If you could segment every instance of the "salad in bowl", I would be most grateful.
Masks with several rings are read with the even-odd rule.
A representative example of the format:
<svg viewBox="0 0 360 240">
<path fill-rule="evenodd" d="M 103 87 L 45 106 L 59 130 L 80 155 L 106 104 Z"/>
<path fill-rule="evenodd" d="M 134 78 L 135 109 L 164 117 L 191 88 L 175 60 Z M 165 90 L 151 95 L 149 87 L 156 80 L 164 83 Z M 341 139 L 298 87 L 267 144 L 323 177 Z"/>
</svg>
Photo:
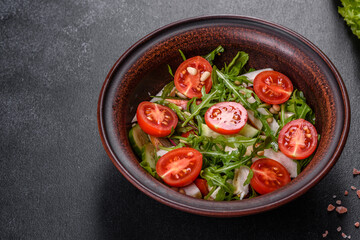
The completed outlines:
<svg viewBox="0 0 360 240">
<path fill-rule="evenodd" d="M 254 197 L 272 192 L 284 186 L 297 176 L 311 161 L 320 138 L 315 127 L 315 113 L 307 103 L 303 93 L 294 87 L 290 78 L 270 67 L 263 69 L 245 68 L 250 56 L 244 51 L 237 52 L 231 62 L 219 67 L 213 64 L 215 57 L 225 51 L 221 45 L 206 55 L 187 58 L 183 52 L 179 50 L 183 60 L 174 73 L 168 65 L 169 73 L 174 78 L 161 91 L 150 99 L 139 104 L 129 132 L 129 140 L 134 151 L 141 160 L 140 165 L 152 176 L 178 192 L 197 198 L 220 201 L 240 200 Z"/>
</svg>

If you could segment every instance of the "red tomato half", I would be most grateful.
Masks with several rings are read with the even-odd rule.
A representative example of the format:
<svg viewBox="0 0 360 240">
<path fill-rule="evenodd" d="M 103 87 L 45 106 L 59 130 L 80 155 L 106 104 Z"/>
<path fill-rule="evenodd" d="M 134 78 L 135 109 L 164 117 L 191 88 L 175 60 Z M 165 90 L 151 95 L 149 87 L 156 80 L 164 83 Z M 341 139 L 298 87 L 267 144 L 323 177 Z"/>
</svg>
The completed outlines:
<svg viewBox="0 0 360 240">
<path fill-rule="evenodd" d="M 283 165 L 276 161 L 268 158 L 264 158 L 256 161 L 252 164 L 251 168 L 254 174 L 250 182 L 251 185 L 257 193 L 264 194 L 269 193 L 278 189 L 289 183 L 291 180 L 289 173 Z"/>
<path fill-rule="evenodd" d="M 265 102 L 271 104 L 280 104 L 286 102 L 290 97 L 293 90 L 293 85 L 289 78 L 283 74 L 279 72 L 273 71 L 265 71 L 258 74 L 255 78 L 253 84 L 255 92 L 260 99 Z"/>
<path fill-rule="evenodd" d="M 163 137 L 169 135 L 171 132 L 172 128 L 175 128 L 178 122 L 178 118 L 176 114 L 169 108 L 155 103 L 145 101 L 139 104 L 136 115 L 139 125 L 143 131 L 150 135 L 157 137 Z"/>
<path fill-rule="evenodd" d="M 208 127 L 214 131 L 226 135 L 238 133 L 245 125 L 247 121 L 248 115 L 246 110 L 240 103 L 232 102 L 221 102 L 216 104 L 215 104 L 208 109 L 205 114 L 205 121 Z"/>
<path fill-rule="evenodd" d="M 315 150 L 317 145 L 318 135 L 316 130 L 314 126 L 309 122 L 303 119 L 298 119 L 290 122 L 285 125 L 281 130 L 279 134 L 278 140 L 278 144 L 281 151 L 283 153 L 290 158 L 299 160 L 304 159 L 310 156 Z"/>
<path fill-rule="evenodd" d="M 185 147 L 172 150 L 161 157 L 158 161 L 156 165 L 156 170 L 158 175 L 169 185 L 175 187 L 182 187 L 188 185 L 194 181 L 198 176 L 201 170 L 202 166 L 202 154 L 198 151 L 192 148 Z"/>
<path fill-rule="evenodd" d="M 197 178 L 194 182 L 195 184 L 199 189 L 203 197 L 207 195 L 209 193 L 207 181 L 205 179 Z"/>
<path fill-rule="evenodd" d="M 189 98 L 198 97 L 198 98 L 202 97 L 201 90 L 204 85 L 205 87 L 206 94 L 211 90 L 212 84 L 211 76 L 212 68 L 209 62 L 205 59 L 199 56 L 196 56 L 185 61 L 178 67 L 174 76 L 174 81 L 176 89 L 181 93 Z"/>
</svg>

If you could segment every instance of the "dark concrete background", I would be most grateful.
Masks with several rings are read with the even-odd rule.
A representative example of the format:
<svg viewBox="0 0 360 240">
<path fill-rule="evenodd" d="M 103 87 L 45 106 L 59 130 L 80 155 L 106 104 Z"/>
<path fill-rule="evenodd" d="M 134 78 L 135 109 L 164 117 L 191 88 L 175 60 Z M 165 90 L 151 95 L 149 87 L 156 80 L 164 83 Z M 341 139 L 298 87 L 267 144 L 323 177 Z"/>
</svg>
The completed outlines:
<svg viewBox="0 0 360 240">
<path fill-rule="evenodd" d="M 360 239 L 360 229 L 356 229 L 353 224 L 360 219 L 360 201 L 350 189 L 351 184 L 360 188 L 360 176 L 352 177 L 352 167 L 360 168 L 359 157 L 359 106 L 360 99 L 359 56 L 360 42 L 351 32 L 337 12 L 338 1 L 320 0 L 303 0 L 283 1 L 279 0 L 207 1 L 119 1 L 88 0 L 84 1 L 11 1 L 1 0 L 0 5 L 0 164 L 0 239 L 245 239 L 322 239 L 321 234 L 326 230 L 330 231 L 327 239 L 342 239 L 336 229 L 339 225 L 353 239 Z M 112 164 L 102 146 L 98 133 L 96 115 L 98 95 L 105 77 L 113 64 L 125 50 L 142 37 L 156 29 L 179 19 L 208 14 L 236 14 L 257 17 L 283 25 L 303 35 L 320 48 L 332 61 L 342 76 L 349 93 L 352 110 L 352 124 L 347 144 L 337 164 L 327 176 L 315 187 L 298 199 L 278 209 L 260 215 L 231 219 L 218 219 L 192 215 L 165 206 L 146 196 L 125 180 Z M 327 213 L 327 204 L 334 203 L 333 194 L 350 210 L 347 214 L 338 217 L 335 212 Z M 349 197 L 342 196 L 345 188 L 350 192 Z"/>
</svg>

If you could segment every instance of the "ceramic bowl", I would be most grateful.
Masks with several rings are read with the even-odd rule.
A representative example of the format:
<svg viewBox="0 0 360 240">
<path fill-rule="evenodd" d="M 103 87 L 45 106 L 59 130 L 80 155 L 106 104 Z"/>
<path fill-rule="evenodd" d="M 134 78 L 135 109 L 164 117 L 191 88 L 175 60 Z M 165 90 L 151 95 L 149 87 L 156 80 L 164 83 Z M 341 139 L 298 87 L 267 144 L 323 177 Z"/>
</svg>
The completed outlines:
<svg viewBox="0 0 360 240">
<path fill-rule="evenodd" d="M 239 216 L 257 213 L 278 207 L 298 197 L 303 194 L 317 183 L 329 172 L 338 159 L 345 144 L 349 129 L 350 121 L 350 112 L 348 96 L 343 82 L 337 70 L 327 57 L 312 43 L 297 33 L 284 27 L 262 20 L 249 17 L 237 16 L 206 16 L 179 21 L 161 28 L 144 37 L 128 49 L 118 60 L 111 69 L 102 87 L 98 104 L 98 123 L 101 139 L 107 153 L 114 164 L 123 175 L 136 187 L 149 196 L 171 207 L 196 214 L 223 217 Z M 151 176 L 140 167 L 139 160 L 135 155 L 129 143 L 128 132 L 131 126 L 131 121 L 136 112 L 137 105 L 141 102 L 150 99 L 150 95 L 156 94 L 164 85 L 173 80 L 168 71 L 167 63 L 171 66 L 174 72 L 182 60 L 177 49 L 180 49 L 189 57 L 206 54 L 221 44 L 226 50 L 214 63 L 218 66 L 222 66 L 224 62 L 229 62 L 238 51 L 245 51 L 251 56 L 247 66 L 258 69 L 270 67 L 288 76 L 292 81 L 295 87 L 304 92 L 308 103 L 316 113 L 316 128 L 321 136 L 316 153 L 312 161 L 299 176 L 284 187 L 274 192 L 251 199 L 247 199 L 240 201 L 220 202 L 197 199 L 181 194 L 171 189 Z"/>
</svg>

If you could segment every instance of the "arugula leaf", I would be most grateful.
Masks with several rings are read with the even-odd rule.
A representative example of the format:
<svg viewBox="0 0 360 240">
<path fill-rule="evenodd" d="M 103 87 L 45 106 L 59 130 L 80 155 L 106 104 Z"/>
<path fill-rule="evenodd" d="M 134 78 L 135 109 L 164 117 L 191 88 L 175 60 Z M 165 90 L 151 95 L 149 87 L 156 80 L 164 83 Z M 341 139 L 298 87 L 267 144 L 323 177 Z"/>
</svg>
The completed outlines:
<svg viewBox="0 0 360 240">
<path fill-rule="evenodd" d="M 253 110 L 250 104 L 247 100 L 245 100 L 244 96 L 240 94 L 237 87 L 230 82 L 226 75 L 221 72 L 222 71 L 217 70 L 216 72 L 218 76 L 222 79 L 225 84 L 233 93 L 237 97 L 238 97 L 242 105 L 244 105 L 244 107 L 248 109 L 252 109 Z"/>
<path fill-rule="evenodd" d="M 183 52 L 179 49 L 180 50 L 178 50 L 184 62 L 185 60 L 186 62 L 186 58 Z"/>
<path fill-rule="evenodd" d="M 186 118 L 186 119 L 182 125 L 181 126 L 183 127 L 192 119 L 197 115 L 199 114 L 201 109 L 202 109 L 218 94 L 218 90 L 214 90 L 216 91 L 213 91 L 208 94 L 203 94 L 202 101 L 201 103 L 194 108 L 194 112 L 192 112 L 190 116 Z"/>
<path fill-rule="evenodd" d="M 161 95 L 161 100 L 158 102 L 161 104 L 163 104 L 166 97 L 168 97 L 171 92 L 175 86 L 173 81 L 172 81 L 166 85 L 165 86 L 163 89 L 163 91 Z"/>
<path fill-rule="evenodd" d="M 354 35 L 356 35 L 360 40 L 360 4 L 359 0 L 341 0 L 343 7 L 338 7 L 338 11 L 344 19 L 349 27 L 350 27 Z"/>
<path fill-rule="evenodd" d="M 249 199 L 253 198 L 258 196 L 258 195 L 251 185 L 250 184 L 251 190 L 251 196 L 250 194 Z"/>
<path fill-rule="evenodd" d="M 225 74 L 236 76 L 238 76 L 246 63 L 248 62 L 249 56 L 247 53 L 240 51 L 237 54 L 229 64 L 227 67 L 225 64 L 225 71 L 224 69 Z"/>
<path fill-rule="evenodd" d="M 283 121 L 282 119 L 281 122 L 283 124 L 285 124 L 294 119 L 298 119 L 301 118 L 307 120 L 313 124 L 315 124 L 315 115 L 311 108 L 306 104 L 306 100 L 304 96 L 303 92 L 299 91 L 296 89 L 292 94 L 291 98 L 285 103 L 286 109 L 287 111 L 292 112 L 296 115 L 292 118 L 287 119 Z"/>
<path fill-rule="evenodd" d="M 310 163 L 314 155 L 313 153 L 312 155 L 307 158 L 306 158 L 302 160 L 296 160 L 298 163 L 300 167 L 300 171 L 303 171 L 306 166 Z"/>
<path fill-rule="evenodd" d="M 148 162 L 144 160 L 145 161 L 140 162 L 140 166 L 145 169 L 148 173 L 154 177 L 159 180 L 161 179 L 158 175 L 155 169 L 151 168 Z"/>
<path fill-rule="evenodd" d="M 215 87 L 218 83 L 218 80 L 216 72 L 217 68 L 214 64 L 211 75 L 211 78 L 212 82 Z"/>
<path fill-rule="evenodd" d="M 214 60 L 216 55 L 218 55 L 223 52 L 224 52 L 224 48 L 220 45 L 218 47 L 208 54 L 203 56 L 203 58 L 205 58 L 212 66 L 213 64 L 213 60 Z"/>
<path fill-rule="evenodd" d="M 246 167 L 250 170 L 249 171 L 248 175 L 243 185 L 243 186 L 247 186 L 245 185 L 250 184 L 251 179 L 253 178 L 253 174 L 254 174 L 252 169 L 248 167 Z"/>
<path fill-rule="evenodd" d="M 242 161 L 230 162 L 223 165 L 225 166 L 216 169 L 215 172 L 218 173 L 225 173 L 229 171 L 240 167 L 241 166 L 245 165 L 252 157 L 246 157 L 241 160 Z"/>
<path fill-rule="evenodd" d="M 174 77 L 174 75 L 171 68 L 169 64 L 166 66 L 168 66 L 168 70 L 170 75 L 173 77 Z"/>
<path fill-rule="evenodd" d="M 165 102 L 168 103 L 168 107 L 174 111 L 176 113 L 178 117 L 181 121 L 185 121 L 187 116 L 185 112 L 180 109 L 176 104 L 169 102 Z M 191 119 L 187 122 L 193 126 L 193 128 L 197 128 L 195 126 L 195 122 Z M 182 126 L 182 127 L 186 127 L 184 126 L 186 125 Z"/>
</svg>

